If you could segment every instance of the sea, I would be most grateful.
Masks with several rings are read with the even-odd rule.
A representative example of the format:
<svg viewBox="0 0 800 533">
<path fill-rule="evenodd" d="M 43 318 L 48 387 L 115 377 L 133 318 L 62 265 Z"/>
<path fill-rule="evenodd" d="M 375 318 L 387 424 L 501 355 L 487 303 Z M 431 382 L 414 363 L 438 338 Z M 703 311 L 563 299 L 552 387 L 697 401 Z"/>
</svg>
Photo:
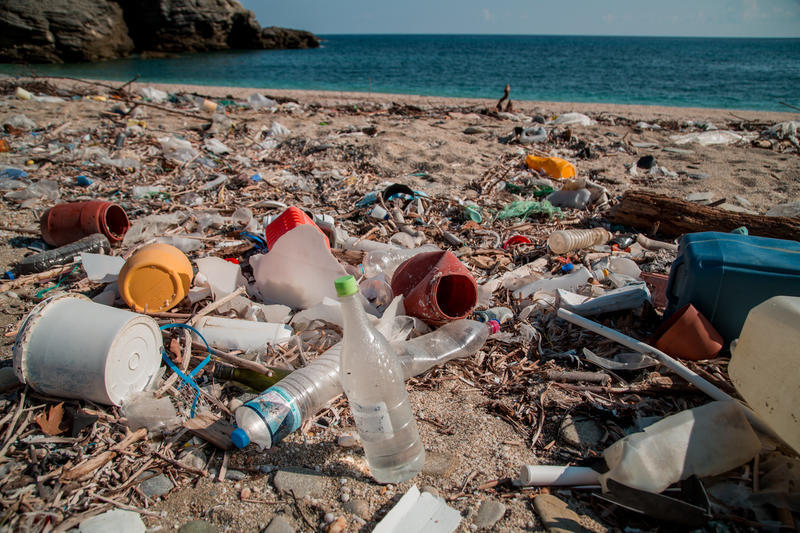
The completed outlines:
<svg viewBox="0 0 800 533">
<path fill-rule="evenodd" d="M 510 84 L 512 101 L 591 102 L 761 110 L 793 111 L 780 102 L 800 107 L 800 39 L 475 35 L 322 35 L 322 48 L 303 50 L 233 51 L 183 55 L 156 59 L 133 58 L 85 64 L 40 65 L 0 65 L 0 73 L 49 75 L 127 81 L 139 75 L 139 81 L 279 89 L 296 89 L 407 94 L 452 97 L 500 98 L 506 84 Z"/>
</svg>

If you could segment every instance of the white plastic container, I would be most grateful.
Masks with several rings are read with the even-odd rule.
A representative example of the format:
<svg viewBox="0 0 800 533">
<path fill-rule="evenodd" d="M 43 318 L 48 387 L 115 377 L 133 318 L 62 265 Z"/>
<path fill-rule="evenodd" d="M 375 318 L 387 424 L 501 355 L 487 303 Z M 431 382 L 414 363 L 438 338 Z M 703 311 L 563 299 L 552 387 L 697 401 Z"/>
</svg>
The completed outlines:
<svg viewBox="0 0 800 533">
<path fill-rule="evenodd" d="M 800 297 L 775 296 L 750 310 L 739 338 L 731 348 L 732 354 L 729 371 L 733 384 L 752 409 L 788 444 L 800 453 L 800 373 Z"/>
<path fill-rule="evenodd" d="M 15 374 L 19 380 L 41 393 L 58 397 L 84 399 L 103 404 L 121 405 L 126 397 L 145 388 L 160 366 L 161 358 L 162 336 L 157 323 L 151 317 L 95 303 L 79 294 L 60 294 L 47 299 L 36 306 L 26 318 L 18 334 L 13 350 L 13 359 Z"/>
<path fill-rule="evenodd" d="M 586 248 L 607 243 L 612 237 L 610 233 L 603 228 L 560 230 L 552 233 L 548 238 L 547 242 L 548 246 L 553 253 L 562 254 L 567 252 Z"/>
<path fill-rule="evenodd" d="M 211 316 L 201 317 L 195 327 L 212 347 L 224 350 L 240 350 L 245 351 L 266 349 L 267 345 L 279 345 L 288 342 L 293 332 L 290 326 L 280 323 L 272 323 L 233 319 Z"/>
<path fill-rule="evenodd" d="M 518 486 L 580 486 L 595 485 L 599 484 L 599 473 L 591 468 L 574 466 L 542 465 L 523 465 L 520 470 L 520 478 L 513 483 Z"/>
</svg>

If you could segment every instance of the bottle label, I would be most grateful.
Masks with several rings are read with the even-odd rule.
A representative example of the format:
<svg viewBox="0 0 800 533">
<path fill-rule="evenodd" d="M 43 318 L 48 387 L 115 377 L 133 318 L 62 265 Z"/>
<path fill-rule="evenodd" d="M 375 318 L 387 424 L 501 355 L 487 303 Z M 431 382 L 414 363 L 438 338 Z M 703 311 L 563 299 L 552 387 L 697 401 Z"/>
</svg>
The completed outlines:
<svg viewBox="0 0 800 533">
<path fill-rule="evenodd" d="M 302 423 L 300 410 L 292 397 L 280 387 L 274 386 L 249 402 L 245 405 L 256 411 L 264 421 L 269 431 L 273 445 L 278 443 L 289 434 L 298 429 Z"/>
<path fill-rule="evenodd" d="M 351 401 L 351 410 L 357 426 L 360 438 L 365 442 L 383 441 L 394 437 L 394 433 L 388 409 L 384 401 L 376 404 L 359 404 Z"/>
</svg>

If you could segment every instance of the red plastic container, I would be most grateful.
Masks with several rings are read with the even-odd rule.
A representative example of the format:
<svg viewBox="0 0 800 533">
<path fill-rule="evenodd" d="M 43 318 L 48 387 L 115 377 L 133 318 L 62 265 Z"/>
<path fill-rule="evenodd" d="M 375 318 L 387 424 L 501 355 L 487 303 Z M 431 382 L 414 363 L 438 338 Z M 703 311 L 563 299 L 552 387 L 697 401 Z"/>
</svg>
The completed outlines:
<svg viewBox="0 0 800 533">
<path fill-rule="evenodd" d="M 450 321 L 465 318 L 474 308 L 477 302 L 477 285 L 473 277 L 464 265 L 451 252 L 437 251 L 417 254 L 400 265 L 392 276 L 391 287 L 395 296 L 403 294 L 406 313 L 419 318 L 431 325 L 441 325 Z"/>
<path fill-rule="evenodd" d="M 47 210 L 41 218 L 40 223 L 41 232 L 45 242 L 52 246 L 60 246 L 71 243 L 91 234 L 100 233 L 106 236 L 112 245 L 121 241 L 131 225 L 127 215 L 119 205 L 106 201 L 94 200 L 81 202 L 59 204 Z"/>
<path fill-rule="evenodd" d="M 290 206 L 279 216 L 265 227 L 265 236 L 268 248 L 271 249 L 276 241 L 284 234 L 297 226 L 305 224 L 309 224 L 313 226 L 325 236 L 325 241 L 329 248 L 330 246 L 328 238 L 324 233 L 305 212 L 295 206 Z"/>
</svg>

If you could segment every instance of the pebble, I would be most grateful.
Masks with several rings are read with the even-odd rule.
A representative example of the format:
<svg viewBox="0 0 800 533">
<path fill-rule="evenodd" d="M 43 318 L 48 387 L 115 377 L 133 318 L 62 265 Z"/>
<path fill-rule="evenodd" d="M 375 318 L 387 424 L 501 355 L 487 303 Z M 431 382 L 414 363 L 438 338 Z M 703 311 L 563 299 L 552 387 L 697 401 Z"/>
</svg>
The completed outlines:
<svg viewBox="0 0 800 533">
<path fill-rule="evenodd" d="M 105 533 L 112 531 L 123 533 L 143 533 L 146 531 L 145 526 L 139 514 L 135 512 L 119 509 L 115 509 L 87 519 L 80 523 L 79 529 L 80 533 Z"/>
<path fill-rule="evenodd" d="M 348 502 L 344 505 L 344 510 L 349 513 L 360 517 L 363 519 L 368 520 L 371 515 L 368 502 L 364 500 L 360 499 L 355 499 Z"/>
<path fill-rule="evenodd" d="M 582 533 L 586 530 L 580 525 L 579 516 L 567 506 L 565 502 L 555 496 L 547 494 L 539 494 L 534 499 L 533 505 L 536 512 L 540 517 L 546 529 L 551 533 Z"/>
<path fill-rule="evenodd" d="M 710 174 L 704 173 L 690 173 L 686 175 L 692 179 L 699 180 L 703 180 L 711 178 Z"/>
<path fill-rule="evenodd" d="M 250 488 L 246 487 L 241 490 L 240 494 L 240 498 L 244 500 L 249 499 L 252 497 L 252 491 Z"/>
<path fill-rule="evenodd" d="M 217 526 L 203 520 L 194 520 L 183 525 L 178 529 L 178 533 L 218 533 L 219 531 Z"/>
<path fill-rule="evenodd" d="M 308 496 L 322 496 L 326 483 L 326 478 L 316 474 L 312 470 L 302 469 L 295 469 L 291 470 L 280 470 L 274 475 L 273 484 L 277 490 L 289 494 L 294 493 L 295 497 L 300 498 Z"/>
<path fill-rule="evenodd" d="M 430 452 L 426 454 L 426 460 L 421 472 L 424 475 L 428 475 L 436 477 L 446 477 L 458 466 L 458 459 L 455 455 L 439 452 Z"/>
<path fill-rule="evenodd" d="M 342 493 L 340 497 L 341 501 L 346 503 L 347 502 L 350 500 L 350 495 L 347 493 Z"/>
<path fill-rule="evenodd" d="M 595 421 L 585 418 L 574 418 L 570 415 L 567 415 L 561 425 L 559 433 L 561 439 L 566 444 L 581 449 L 593 449 L 597 447 L 604 434 L 603 430 Z"/>
<path fill-rule="evenodd" d="M 146 496 L 151 497 L 157 497 L 162 496 L 170 492 L 174 486 L 171 480 L 164 474 L 161 474 L 145 480 L 140 483 L 139 487 Z M 154 474 L 154 471 L 146 471 L 142 477 Z"/>
<path fill-rule="evenodd" d="M 689 194 L 686 198 L 687 201 L 694 202 L 698 202 L 702 203 L 709 202 L 713 199 L 715 193 L 708 191 L 704 192 L 693 193 Z"/>
<path fill-rule="evenodd" d="M 240 481 L 247 478 L 247 474 L 244 472 L 236 470 L 228 470 L 226 473 L 226 480 L 236 481 Z"/>
<path fill-rule="evenodd" d="M 279 516 L 273 517 L 268 526 L 264 529 L 262 533 L 294 533 L 295 531 L 294 527 L 286 521 L 283 517 Z"/>
<path fill-rule="evenodd" d="M 490 528 L 501 519 L 502 519 L 506 511 L 506 506 L 498 501 L 492 500 L 485 500 L 481 503 L 474 520 L 474 525 L 481 529 Z"/>
<path fill-rule="evenodd" d="M 800 202 L 791 202 L 777 205 L 768 210 L 766 214 L 768 216 L 799 217 L 800 217 Z M 748 202 L 749 206 L 753 205 Z"/>
<path fill-rule="evenodd" d="M 487 129 L 477 126 L 468 126 L 464 131 L 464 133 L 469 135 L 487 133 Z"/>
<path fill-rule="evenodd" d="M 323 519 L 326 524 L 330 523 L 336 518 L 334 514 L 330 512 L 329 512 L 325 514 Z"/>
</svg>

